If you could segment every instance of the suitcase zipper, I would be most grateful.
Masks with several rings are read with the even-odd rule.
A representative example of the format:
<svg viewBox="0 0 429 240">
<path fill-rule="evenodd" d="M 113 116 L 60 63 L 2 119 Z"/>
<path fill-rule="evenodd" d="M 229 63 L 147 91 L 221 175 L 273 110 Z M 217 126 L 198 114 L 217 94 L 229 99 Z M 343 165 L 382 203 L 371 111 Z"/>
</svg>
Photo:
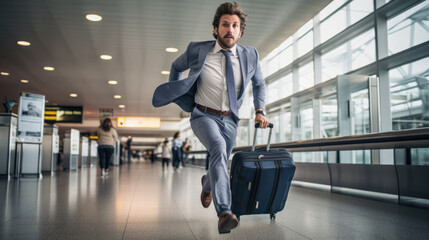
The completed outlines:
<svg viewBox="0 0 429 240">
<path fill-rule="evenodd" d="M 274 213 L 272 212 L 274 201 L 275 199 L 278 191 L 279 183 L 280 178 L 283 167 L 282 161 L 278 160 L 274 161 L 274 162 L 276 166 L 276 172 L 274 182 L 275 180 L 273 189 L 268 206 L 267 207 L 267 211 L 265 212 Z"/>
<path fill-rule="evenodd" d="M 254 186 L 252 193 L 251 201 L 249 201 L 248 210 L 247 208 L 247 213 L 249 213 L 253 212 L 254 207 L 256 207 L 256 199 L 259 187 L 260 177 L 261 179 L 262 168 L 261 164 L 257 161 L 254 162 L 256 168 L 255 179 L 253 186 Z"/>
</svg>

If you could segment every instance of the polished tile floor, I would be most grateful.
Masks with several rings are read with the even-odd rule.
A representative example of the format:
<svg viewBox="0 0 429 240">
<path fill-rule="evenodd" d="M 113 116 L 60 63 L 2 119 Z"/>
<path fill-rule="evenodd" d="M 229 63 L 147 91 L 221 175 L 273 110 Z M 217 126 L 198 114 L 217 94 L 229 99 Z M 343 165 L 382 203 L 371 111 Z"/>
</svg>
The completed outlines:
<svg viewBox="0 0 429 240">
<path fill-rule="evenodd" d="M 230 234 L 219 235 L 217 231 L 217 218 L 214 208 L 204 209 L 200 203 L 200 178 L 205 173 L 203 169 L 189 167 L 180 169 L 175 173 L 171 168 L 163 172 L 160 163 L 138 162 L 112 168 L 108 177 L 101 177 L 99 171 L 96 167 L 80 169 L 76 172 L 58 172 L 56 176 L 45 176 L 41 179 L 24 178 L 17 180 L 0 180 L 0 227 L 0 239 L 228 239 L 429 239 L 429 210 L 403 206 L 296 187 L 292 187 L 285 209 L 272 222 L 268 215 L 242 216 L 239 227 Z"/>
</svg>

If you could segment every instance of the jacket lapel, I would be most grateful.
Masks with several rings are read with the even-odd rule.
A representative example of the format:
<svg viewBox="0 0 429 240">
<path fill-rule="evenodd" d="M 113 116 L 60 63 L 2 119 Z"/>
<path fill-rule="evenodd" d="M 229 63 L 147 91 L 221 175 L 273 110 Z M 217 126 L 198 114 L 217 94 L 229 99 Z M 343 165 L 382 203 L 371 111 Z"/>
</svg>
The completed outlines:
<svg viewBox="0 0 429 240">
<path fill-rule="evenodd" d="M 208 54 L 212 48 L 215 43 L 215 41 L 211 41 L 213 42 L 208 42 L 207 44 L 203 46 L 199 49 L 198 62 L 198 69 L 200 70 L 202 67 L 203 66 Z"/>
</svg>

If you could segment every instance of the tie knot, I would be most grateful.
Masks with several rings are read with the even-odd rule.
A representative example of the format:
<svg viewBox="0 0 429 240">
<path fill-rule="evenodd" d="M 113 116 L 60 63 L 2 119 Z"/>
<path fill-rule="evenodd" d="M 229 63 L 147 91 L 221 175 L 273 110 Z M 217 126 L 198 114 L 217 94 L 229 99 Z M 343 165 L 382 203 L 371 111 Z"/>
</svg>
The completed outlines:
<svg viewBox="0 0 429 240">
<path fill-rule="evenodd" d="M 223 49 L 219 50 L 226 56 L 230 56 L 231 51 L 229 50 Z"/>
</svg>

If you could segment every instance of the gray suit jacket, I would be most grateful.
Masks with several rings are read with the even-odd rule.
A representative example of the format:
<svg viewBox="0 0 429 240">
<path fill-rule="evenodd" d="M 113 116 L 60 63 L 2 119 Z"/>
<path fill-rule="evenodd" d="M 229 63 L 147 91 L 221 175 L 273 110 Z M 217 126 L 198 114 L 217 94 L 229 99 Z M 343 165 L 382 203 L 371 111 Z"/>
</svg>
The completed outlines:
<svg viewBox="0 0 429 240">
<path fill-rule="evenodd" d="M 153 96 L 152 103 L 154 107 L 160 107 L 168 104 L 174 102 L 180 106 L 185 112 L 191 112 L 196 105 L 194 98 L 198 79 L 207 56 L 210 51 L 217 41 L 213 41 L 197 42 L 191 42 L 188 46 L 186 51 L 173 62 L 170 73 L 169 82 L 163 84 L 157 87 Z M 244 91 L 249 81 L 252 81 L 254 102 L 255 109 L 261 108 L 265 109 L 265 84 L 260 67 L 257 50 L 252 47 L 243 46 L 237 44 L 237 51 L 239 58 L 241 68 L 243 83 L 241 87 L 237 102 L 240 109 L 244 98 Z M 187 78 L 182 79 L 183 72 L 190 68 L 189 74 Z"/>
</svg>

